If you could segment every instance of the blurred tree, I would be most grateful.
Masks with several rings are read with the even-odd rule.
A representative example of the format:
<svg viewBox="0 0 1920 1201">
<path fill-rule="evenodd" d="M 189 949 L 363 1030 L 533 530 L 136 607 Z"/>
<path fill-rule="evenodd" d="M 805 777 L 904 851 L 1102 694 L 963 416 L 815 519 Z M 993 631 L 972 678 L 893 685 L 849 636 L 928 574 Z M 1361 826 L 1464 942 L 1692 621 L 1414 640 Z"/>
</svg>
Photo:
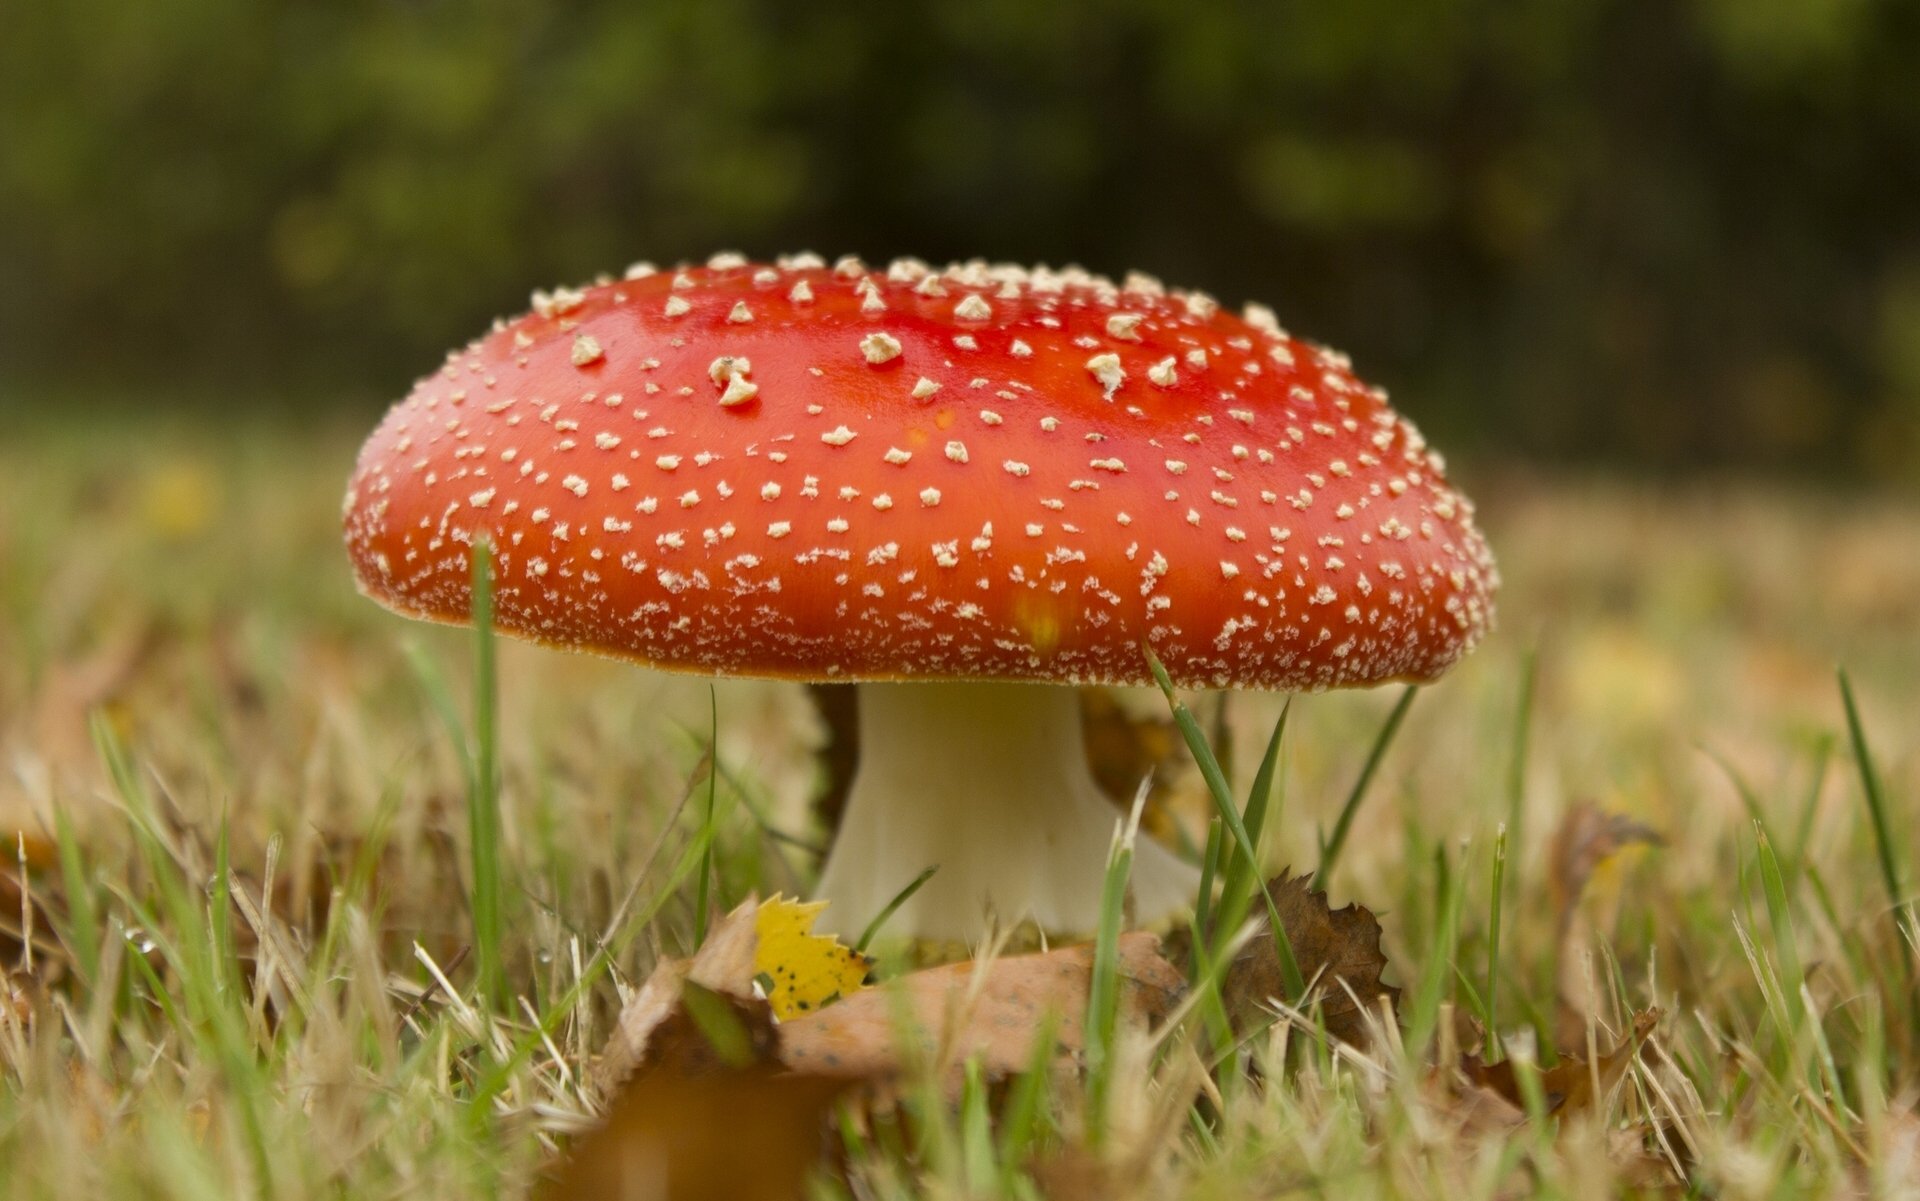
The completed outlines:
<svg viewBox="0 0 1920 1201">
<path fill-rule="evenodd" d="M 492 0 L 68 0 L 0 8 L 0 370 L 19 396 L 49 385 L 268 397 L 329 387 L 372 404 L 498 313 L 521 309 L 527 290 L 647 258 L 701 257 L 720 247 L 1080 262 L 1112 272 L 1136 266 L 1231 298 L 1267 298 L 1293 326 L 1348 348 L 1451 446 L 1680 468 L 1715 463 L 1916 477 L 1920 468 L 1920 6 L 1893 0 L 1346 0 L 1111 0 L 1104 4 L 585 0 L 561 7 Z"/>
</svg>

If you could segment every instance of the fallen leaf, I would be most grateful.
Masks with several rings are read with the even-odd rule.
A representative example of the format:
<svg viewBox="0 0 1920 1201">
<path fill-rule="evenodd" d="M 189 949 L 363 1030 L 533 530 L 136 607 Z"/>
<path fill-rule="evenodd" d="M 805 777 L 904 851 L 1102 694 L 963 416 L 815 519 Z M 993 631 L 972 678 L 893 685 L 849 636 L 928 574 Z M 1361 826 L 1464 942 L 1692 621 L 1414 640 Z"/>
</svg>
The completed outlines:
<svg viewBox="0 0 1920 1201">
<path fill-rule="evenodd" d="M 1562 1116 L 1601 1110 L 1626 1072 L 1638 1050 L 1660 1020 L 1661 1010 L 1652 1007 L 1636 1014 L 1630 1032 L 1613 1048 L 1592 1061 L 1564 1057 L 1556 1066 L 1537 1075 L 1546 1114 Z M 1470 1087 L 1489 1091 L 1523 1112 L 1527 1102 L 1516 1073 L 1533 1068 L 1518 1066 L 1512 1058 L 1493 1065 L 1483 1064 L 1476 1055 L 1462 1059 L 1457 1071 Z"/>
<path fill-rule="evenodd" d="M 1380 945 L 1381 929 L 1373 913 L 1357 904 L 1331 910 L 1325 892 L 1311 890 L 1310 877 L 1283 872 L 1266 884 L 1302 976 L 1311 990 L 1303 1010 L 1318 1006 L 1328 1034 L 1356 1046 L 1367 1041 L 1369 1012 L 1377 1012 L 1378 997 L 1385 996 L 1396 1006 L 1400 990 L 1381 981 L 1388 964 Z M 1278 949 L 1269 933 L 1263 906 L 1255 904 L 1260 925 L 1224 976 L 1221 993 L 1230 1019 L 1238 1030 L 1248 1030 L 1271 1019 L 1271 1000 L 1286 996 Z"/>
<path fill-rule="evenodd" d="M 693 959 L 664 959 L 623 1009 L 595 1075 L 599 1093 L 608 1099 L 606 1123 L 580 1140 L 539 1191 L 544 1198 L 630 1197 L 666 1201 L 792 1201 L 807 1196 L 807 1179 L 830 1149 L 826 1119 L 834 1100 L 854 1082 L 790 1071 L 780 1063 L 781 1032 L 769 1003 L 753 991 L 758 918 L 765 908 L 749 898 L 719 921 Z"/>
<path fill-rule="evenodd" d="M 1654 1150 L 1654 1127 L 1647 1123 L 1610 1131 L 1606 1137 L 1607 1157 L 1615 1169 L 1618 1183 L 1639 1196 L 1657 1192 L 1680 1192 L 1685 1190 L 1688 1182 L 1676 1171 L 1675 1164 L 1665 1155 Z"/>
<path fill-rule="evenodd" d="M 689 981 L 711 993 L 727 996 L 744 1004 L 766 1004 L 754 995 L 757 901 L 749 897 L 719 921 L 692 959 L 664 959 L 623 1007 L 594 1071 L 596 1091 L 604 1096 L 657 1059 L 681 1053 L 684 1049 L 676 1040 L 688 1027 L 668 1027 L 668 1022 L 681 1012 L 682 997 Z"/>
<path fill-rule="evenodd" d="M 790 1020 L 777 1023 L 770 1003 L 753 992 L 763 919 L 776 940 L 805 939 L 817 907 L 776 900 L 763 907 L 749 900 L 724 917 L 692 960 L 663 960 L 624 1007 L 594 1076 L 609 1113 L 607 1125 L 583 1138 L 543 1191 L 545 1197 L 614 1196 L 767 1199 L 801 1196 L 808 1173 L 827 1153 L 826 1116 L 836 1097 L 858 1087 L 880 1097 L 912 1065 L 931 1064 L 957 1093 L 967 1060 L 977 1058 L 991 1080 L 1003 1079 L 1030 1066 L 1040 1030 L 1052 1028 L 1055 1069 L 1078 1066 L 1094 951 L 1086 945 L 980 963 L 959 963 L 907 974 L 886 987 L 864 988 Z M 1143 1029 L 1169 1015 L 1185 987 L 1184 977 L 1160 954 L 1157 936 L 1131 932 L 1119 944 L 1121 1027 Z M 751 1132 L 752 1155 L 741 1155 L 742 1132 Z"/>
<path fill-rule="evenodd" d="M 1556 915 L 1558 941 L 1564 945 L 1575 910 L 1595 870 L 1620 850 L 1633 845 L 1664 846 L 1662 834 L 1626 815 L 1606 812 L 1590 801 L 1579 802 L 1563 816 L 1554 834 L 1550 854 L 1549 886 Z"/>
<path fill-rule="evenodd" d="M 1035 1040 L 1051 1013 L 1057 1066 L 1071 1063 L 1082 1048 L 1094 948 L 1083 944 L 1042 953 L 997 959 L 985 964 L 963 962 L 914 972 L 884 986 L 867 989 L 832 1006 L 781 1025 L 781 1057 L 790 1068 L 832 1076 L 885 1082 L 899 1076 L 909 1064 L 937 1057 L 937 1066 L 956 1088 L 964 1061 L 977 1056 L 989 1078 L 1001 1078 L 1025 1069 L 1032 1062 Z M 1147 1027 L 1167 1016 L 1185 988 L 1185 978 L 1160 954 L 1157 936 L 1137 931 L 1120 938 L 1121 1023 Z"/>
<path fill-rule="evenodd" d="M 615 1098 L 604 1126 L 579 1140 L 573 1153 L 539 1193 L 547 1199 L 640 1198 L 657 1201 L 793 1201 L 806 1196 L 806 1180 L 830 1150 L 826 1119 L 834 1100 L 850 1086 L 848 1081 L 792 1074 L 765 1062 L 743 1067 L 690 1072 L 668 1064 L 635 1079 Z"/>
<path fill-rule="evenodd" d="M 758 907 L 755 923 L 756 943 L 753 963 L 757 975 L 768 982 L 767 997 L 776 1018 L 789 1020 L 860 991 L 872 966 L 872 960 L 829 936 L 813 934 L 810 929 L 827 902 L 802 902 L 775 896 Z"/>
<path fill-rule="evenodd" d="M 1585 932 L 1576 928 L 1575 917 L 1596 871 L 1622 850 L 1637 845 L 1664 846 L 1664 838 L 1658 831 L 1624 814 L 1606 812 L 1590 801 L 1581 801 L 1565 813 L 1556 827 L 1549 853 L 1548 893 L 1555 912 L 1556 961 L 1560 970 L 1551 1037 L 1558 1047 L 1584 1047 L 1588 1024 L 1604 1007 L 1604 991 L 1592 971 L 1593 959 Z"/>
</svg>

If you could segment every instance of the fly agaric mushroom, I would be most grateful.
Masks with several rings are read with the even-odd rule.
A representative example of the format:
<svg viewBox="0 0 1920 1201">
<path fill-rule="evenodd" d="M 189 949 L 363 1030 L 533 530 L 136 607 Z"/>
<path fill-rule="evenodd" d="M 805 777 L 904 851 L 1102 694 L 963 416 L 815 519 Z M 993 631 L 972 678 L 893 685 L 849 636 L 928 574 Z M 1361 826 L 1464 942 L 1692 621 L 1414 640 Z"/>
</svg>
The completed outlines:
<svg viewBox="0 0 1920 1201">
<path fill-rule="evenodd" d="M 533 310 L 458 351 L 389 413 L 363 448 L 345 503 L 345 535 L 362 591 L 403 614 L 457 624 L 469 617 L 469 548 L 480 537 L 495 547 L 495 620 L 505 632 L 681 672 L 859 683 L 862 760 L 819 888 L 838 930 L 857 931 L 930 864 L 940 869 L 900 910 L 889 933 L 970 939 L 989 912 L 1061 933 L 1092 929 L 1115 813 L 1090 778 L 1072 685 L 1149 683 L 1145 643 L 1179 686 L 1307 690 L 1438 676 L 1487 629 L 1497 573 L 1465 499 L 1447 485 L 1439 457 L 1336 352 L 1294 339 L 1259 305 L 1232 316 L 1207 297 L 1133 274 L 1120 284 L 1079 270 L 896 261 L 885 272 L 802 254 L 762 266 L 730 254 L 672 272 L 637 264 L 622 280 L 534 295 Z M 1191 900 L 1195 873 L 1168 851 L 1143 840 L 1133 880 L 1137 916 L 1150 921 Z"/>
</svg>

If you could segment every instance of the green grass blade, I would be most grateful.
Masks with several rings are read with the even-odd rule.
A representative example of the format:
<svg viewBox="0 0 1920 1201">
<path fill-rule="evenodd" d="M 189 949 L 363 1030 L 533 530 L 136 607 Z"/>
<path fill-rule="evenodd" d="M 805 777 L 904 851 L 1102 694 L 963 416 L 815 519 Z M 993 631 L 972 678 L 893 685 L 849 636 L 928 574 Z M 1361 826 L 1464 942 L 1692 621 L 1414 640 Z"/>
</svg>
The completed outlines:
<svg viewBox="0 0 1920 1201">
<path fill-rule="evenodd" d="M 55 806 L 53 816 L 57 849 L 68 913 L 61 935 L 73 954 L 75 964 L 82 980 L 91 986 L 98 981 L 101 959 L 101 927 L 93 881 L 87 869 L 78 840 L 64 805 Z"/>
<path fill-rule="evenodd" d="M 1263 884 L 1257 864 L 1257 853 L 1269 815 L 1278 763 L 1291 708 L 1291 697 L 1285 703 L 1271 733 L 1246 801 L 1243 820 L 1249 846 L 1256 855 L 1233 857 L 1226 865 L 1221 906 L 1222 925 L 1228 930 L 1227 937 L 1236 929 L 1248 910 L 1252 891 Z"/>
<path fill-rule="evenodd" d="M 703 822 L 705 849 L 699 866 L 696 886 L 694 946 L 699 946 L 705 943 L 710 904 L 710 893 L 715 859 L 714 826 L 717 798 L 718 762 L 717 731 L 717 692 L 709 685 L 710 713 L 710 732 L 707 758 L 708 772 L 706 807 Z"/>
<path fill-rule="evenodd" d="M 504 1012 L 508 1002 L 504 958 L 502 843 L 497 755 L 497 679 L 493 625 L 493 573 L 491 544 L 477 537 L 472 550 L 472 618 L 474 637 L 473 761 L 468 793 L 473 888 L 471 907 L 479 992 L 496 1012 Z"/>
<path fill-rule="evenodd" d="M 1010 1086 L 1001 1117 L 999 1143 L 1002 1190 L 1009 1193 L 1013 1191 L 1015 1178 L 1040 1139 L 1045 1121 L 1044 1102 L 1057 1038 L 1058 1014 L 1050 1011 L 1042 1015 L 1026 1068 Z"/>
<path fill-rule="evenodd" d="M 218 828 L 215 846 L 215 865 L 208 906 L 210 932 L 211 984 L 237 1006 L 242 998 L 239 966 L 232 921 L 233 915 L 230 834 L 229 814 L 223 809 Z"/>
<path fill-rule="evenodd" d="M 1218 878 L 1225 834 L 1220 820 L 1216 817 L 1209 821 L 1207 839 L 1201 862 L 1201 875 L 1197 891 L 1192 925 L 1196 935 L 1193 948 L 1197 953 L 1201 941 L 1208 936 L 1212 926 L 1215 883 Z M 1191 964 L 1198 964 L 1198 958 L 1190 955 Z"/>
<path fill-rule="evenodd" d="M 1897 927 L 1914 925 L 1906 903 L 1884 791 L 1867 742 L 1850 679 L 1846 671 L 1842 668 L 1837 675 L 1856 764 L 1872 820 L 1880 868 Z M 1902 951 L 1910 982 L 1915 972 L 1914 952 L 1910 933 L 1897 938 Z M 1920 1005 L 1913 1010 L 1916 1023 L 1920 1023 Z"/>
<path fill-rule="evenodd" d="M 1337 819 L 1333 833 L 1325 845 L 1313 884 L 1314 889 L 1324 889 L 1346 841 L 1353 821 L 1381 762 L 1403 721 L 1419 689 L 1417 685 L 1408 685 L 1380 730 L 1360 773 Z"/>
<path fill-rule="evenodd" d="M 515 1073 L 543 1043 L 573 1017 L 581 998 L 599 982 L 630 943 L 684 886 L 697 867 L 705 851 L 705 840 L 697 834 L 682 851 L 658 889 L 624 918 L 619 927 L 588 959 L 576 980 L 551 1000 L 535 1027 L 520 1034 L 507 1057 L 492 1063 L 479 1077 L 465 1107 L 468 1130 L 475 1138 L 486 1137 L 495 1118 L 492 1101 L 507 1089 Z"/>
<path fill-rule="evenodd" d="M 1425 959 L 1409 1012 L 1406 1046 L 1418 1062 L 1438 1026 L 1441 1007 L 1447 996 L 1447 985 L 1454 977 L 1465 872 L 1452 870 L 1443 845 L 1434 850 L 1436 878 L 1435 888 L 1438 923 L 1433 942 L 1425 950 Z"/>
<path fill-rule="evenodd" d="M 967 1058 L 963 1070 L 963 1085 L 958 1117 L 959 1158 L 962 1178 L 969 1191 L 986 1189 L 988 1182 L 999 1180 L 1000 1174 L 992 1132 L 992 1117 L 990 1091 L 980 1059 L 976 1054 Z"/>
<path fill-rule="evenodd" d="M 1158 685 L 1170 706 L 1176 723 L 1207 784 L 1209 794 L 1221 819 L 1234 836 L 1237 850 L 1257 879 L 1258 871 L 1257 848 L 1231 795 L 1230 786 L 1189 708 L 1179 699 L 1165 667 L 1151 649 L 1143 643 L 1142 649 Z M 1280 959 L 1284 983 L 1289 993 L 1287 1001 L 1297 1004 L 1305 994 L 1305 985 L 1290 940 L 1269 893 L 1263 888 L 1257 890 L 1268 910 L 1270 929 Z"/>
<path fill-rule="evenodd" d="M 1497 828 L 1494 846 L 1488 940 L 1488 964 L 1484 997 L 1489 1062 L 1497 1062 L 1505 1056 L 1498 1019 L 1498 983 L 1500 971 L 1504 887 L 1507 862 L 1508 830 L 1504 823 Z"/>
<path fill-rule="evenodd" d="M 1515 847 L 1523 847 L 1525 784 L 1530 751 L 1532 719 L 1538 672 L 1538 652 L 1536 647 L 1529 647 L 1523 659 L 1520 685 L 1517 699 L 1512 753 L 1508 761 L 1505 788 L 1508 811 L 1507 826 Z"/>
<path fill-rule="evenodd" d="M 939 864 L 933 864 L 924 869 L 889 901 L 864 929 L 854 947 L 855 952 L 863 953 L 896 912 L 931 879 L 939 869 Z"/>
<path fill-rule="evenodd" d="M 1144 800 L 1144 791 L 1126 825 L 1115 833 L 1106 871 L 1089 988 L 1088 1009 L 1084 1026 L 1089 1142 L 1095 1149 L 1104 1144 L 1107 1133 L 1107 1121 L 1116 1068 L 1114 1057 L 1119 1005 L 1119 943 L 1127 888 L 1129 883 L 1139 806 Z"/>
<path fill-rule="evenodd" d="M 1794 883 L 1801 872 L 1805 863 L 1815 818 L 1818 811 L 1834 746 L 1834 738 L 1829 734 L 1822 734 L 1815 744 L 1807 792 L 1787 855 L 1790 885 Z"/>
<path fill-rule="evenodd" d="M 1754 826 L 1757 842 L 1757 860 L 1770 923 L 1774 936 L 1776 958 L 1787 1026 L 1781 1033 L 1789 1047 L 1798 1037 L 1804 1017 L 1802 991 L 1805 981 L 1790 904 L 1781 867 L 1763 822 L 1756 820 Z"/>
</svg>

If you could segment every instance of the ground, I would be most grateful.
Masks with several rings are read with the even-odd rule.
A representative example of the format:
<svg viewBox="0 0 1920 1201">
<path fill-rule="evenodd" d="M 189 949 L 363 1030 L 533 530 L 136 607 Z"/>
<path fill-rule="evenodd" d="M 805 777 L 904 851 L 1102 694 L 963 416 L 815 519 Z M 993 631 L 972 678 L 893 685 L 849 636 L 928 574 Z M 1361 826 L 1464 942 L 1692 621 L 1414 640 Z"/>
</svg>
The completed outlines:
<svg viewBox="0 0 1920 1201">
<path fill-rule="evenodd" d="M 680 809 L 717 717 L 721 781 L 713 903 L 806 888 L 814 872 L 817 719 L 794 686 L 696 680 L 516 645 L 499 646 L 503 1004 L 490 1011 L 475 995 L 466 764 L 448 729 L 467 720 L 472 637 L 396 619 L 354 595 L 338 536 L 338 504 L 361 422 L 242 418 L 238 429 L 126 408 L 92 420 L 13 419 L 0 449 L 0 818 L 15 864 L 0 882 L 0 1196 L 517 1195 L 585 1123 L 584 1071 L 605 1040 L 625 982 L 694 944 L 696 806 Z M 1271 1195 L 1337 1185 L 1344 1195 L 1597 1195 L 1686 1181 L 1722 1196 L 1920 1187 L 1920 1006 L 1833 670 L 1848 669 L 1883 791 L 1894 885 L 1909 901 L 1920 886 L 1920 499 L 1718 479 L 1656 484 L 1483 463 L 1464 472 L 1506 576 L 1500 629 L 1475 656 L 1416 700 L 1328 881 L 1334 905 L 1357 901 L 1380 915 L 1390 982 L 1475 1013 L 1489 973 L 1494 839 L 1509 824 L 1496 1026 L 1518 1047 L 1590 1029 L 1608 1043 L 1650 1006 L 1663 1014 L 1612 1102 L 1525 1123 L 1481 1123 L 1424 1068 L 1388 1046 L 1331 1058 L 1286 1051 L 1270 1031 L 1242 1053 L 1263 1068 L 1142 1145 L 1126 1177 L 1146 1195 Z M 1267 865 L 1311 868 L 1395 693 L 1303 697 L 1295 704 Z M 932 1138 L 914 1154 L 868 1151 L 818 1189 L 874 1196 L 980 1187 L 980 1164 Z M 1610 855 L 1572 898 L 1556 840 L 1581 801 L 1637 819 L 1663 840 Z M 1244 791 L 1280 698 L 1231 698 L 1235 785 Z M 1518 807 L 1510 783 L 1529 662 L 1536 668 Z M 1205 814 L 1190 776 L 1177 783 L 1166 816 L 1198 830 Z M 1069 1115 L 1041 1158 L 1087 1166 Z M 552 1038 L 510 1055 L 535 1018 L 554 1017 Z M 606 974 L 593 961 L 616 913 L 618 930 Z M 1014 1165 L 992 1165 L 1005 1188 L 1035 1187 Z M 1160 698 L 1143 692 L 1128 708 L 1165 715 Z M 1440 1045 L 1477 1037 L 1463 1015 Z M 1459 900 L 1457 938 L 1435 901 Z M 1081 1186 L 1039 1167 L 1057 1194 Z"/>
</svg>

